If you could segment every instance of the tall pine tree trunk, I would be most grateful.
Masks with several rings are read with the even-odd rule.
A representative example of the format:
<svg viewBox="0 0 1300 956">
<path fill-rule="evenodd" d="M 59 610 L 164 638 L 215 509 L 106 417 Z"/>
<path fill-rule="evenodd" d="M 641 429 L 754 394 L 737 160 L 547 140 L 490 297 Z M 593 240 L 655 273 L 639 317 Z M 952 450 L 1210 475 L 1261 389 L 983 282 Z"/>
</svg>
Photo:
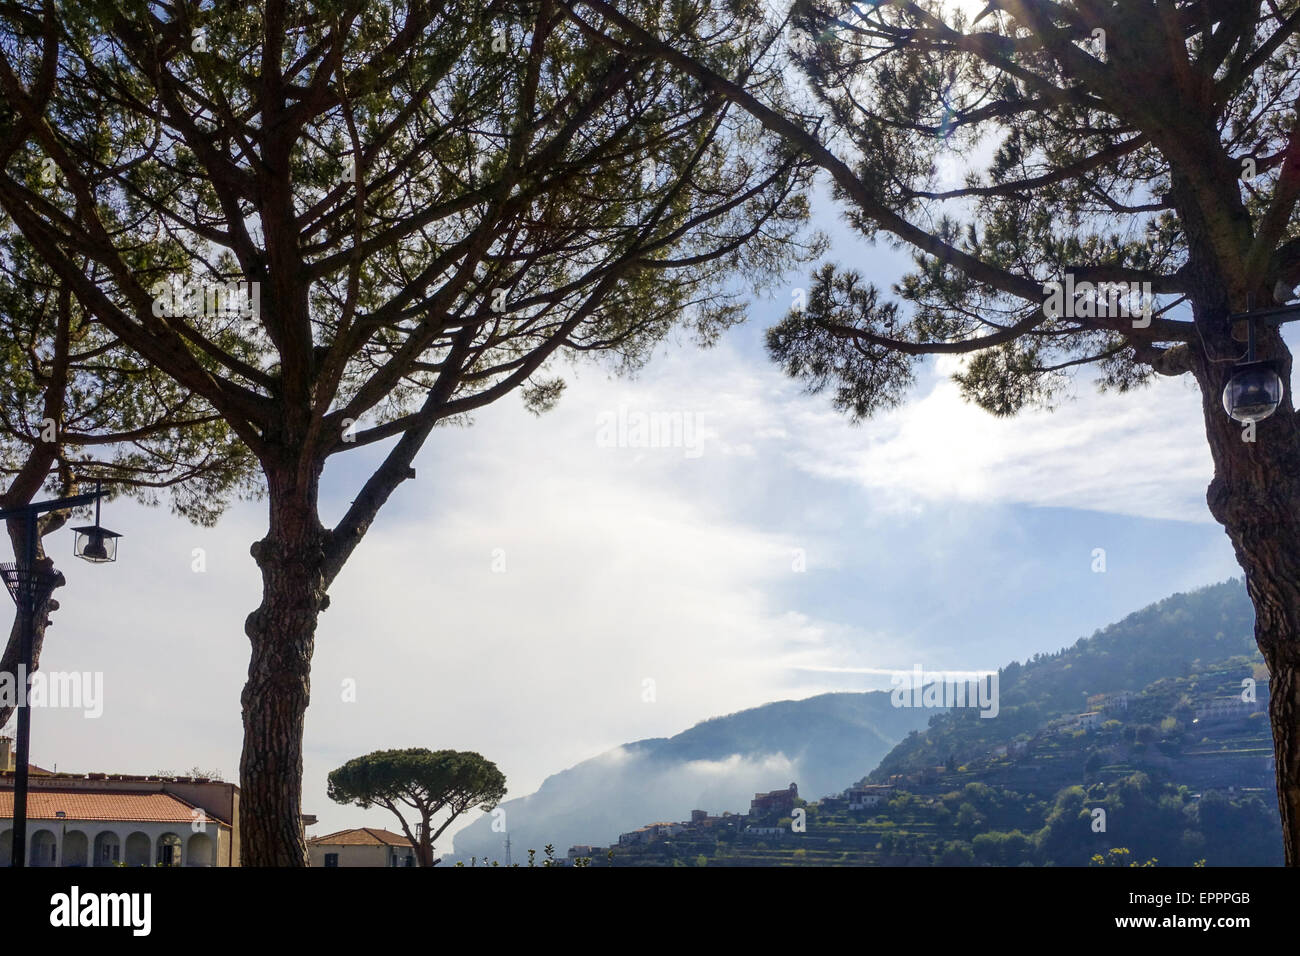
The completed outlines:
<svg viewBox="0 0 1300 956">
<path fill-rule="evenodd" d="M 1195 372 L 1201 386 L 1207 433 L 1216 470 L 1206 497 L 1211 512 L 1225 528 L 1245 575 L 1248 592 L 1255 609 L 1255 638 L 1270 672 L 1269 709 L 1276 763 L 1276 786 L 1287 866 L 1300 866 L 1300 429 L 1289 395 L 1274 415 L 1250 429 L 1231 419 L 1221 405 L 1221 391 L 1234 370 L 1231 362 L 1202 362 Z M 1264 328 L 1261 338 L 1266 357 L 1281 357 L 1283 381 L 1290 381 L 1290 359 L 1274 330 Z"/>
<path fill-rule="evenodd" d="M 310 669 L 317 618 L 328 602 L 321 568 L 325 533 L 317 515 L 318 474 L 303 477 L 301 470 L 288 466 L 267 469 L 270 519 L 268 534 L 250 549 L 263 575 L 262 605 L 247 618 L 245 628 L 252 645 L 248 679 L 242 694 L 244 733 L 240 770 L 241 799 L 240 814 L 241 866 L 306 866 L 307 854 L 301 819 L 302 749 L 305 715 L 310 695 Z"/>
<path fill-rule="evenodd" d="M 17 686 L 17 675 L 21 657 L 22 615 L 15 613 L 8 640 L 0 657 L 0 672 L 14 675 L 15 686 Z M 32 672 L 26 675 L 28 679 L 38 669 L 46 628 L 50 622 L 49 614 L 58 609 L 59 603 L 51 597 L 44 602 L 43 609 L 36 616 L 33 629 L 32 662 Z M 13 715 L 16 707 L 6 701 L 0 701 L 0 727 L 4 727 Z"/>
<path fill-rule="evenodd" d="M 425 811 L 422 815 L 422 825 L 420 830 L 417 848 L 419 867 L 430 867 L 434 866 L 433 847 L 431 837 L 431 815 Z"/>
</svg>

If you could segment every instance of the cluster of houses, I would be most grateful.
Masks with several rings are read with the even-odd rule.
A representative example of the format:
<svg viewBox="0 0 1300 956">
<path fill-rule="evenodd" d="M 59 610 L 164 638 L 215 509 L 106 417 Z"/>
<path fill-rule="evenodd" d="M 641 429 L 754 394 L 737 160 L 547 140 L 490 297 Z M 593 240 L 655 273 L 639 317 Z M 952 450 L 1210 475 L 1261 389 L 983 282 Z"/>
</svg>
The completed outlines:
<svg viewBox="0 0 1300 956">
<path fill-rule="evenodd" d="M 195 777 L 95 773 L 81 774 L 57 773 L 29 764 L 26 865 L 37 867 L 81 867 L 150 866 L 229 867 L 239 865 L 239 786 L 222 781 Z M 415 847 L 404 836 L 375 828 L 354 828 L 307 840 L 312 867 L 415 866 Z M 10 866 L 13 854 L 13 822 L 16 757 L 11 739 L 0 735 L 0 867 Z M 315 816 L 303 815 L 304 827 L 315 824 Z"/>
<path fill-rule="evenodd" d="M 1083 730 L 1090 733 L 1100 729 L 1105 721 L 1126 715 L 1137 695 L 1126 691 L 1117 693 L 1091 695 L 1088 700 L 1089 711 L 1082 713 L 1058 718 L 1047 723 L 1043 729 L 1049 732 L 1068 733 Z M 1199 724 L 1219 723 L 1242 719 L 1268 710 L 1269 686 L 1267 681 L 1260 681 L 1257 687 L 1255 700 L 1243 700 L 1241 695 L 1216 696 L 1195 710 L 1194 723 Z M 996 746 L 989 752 L 993 756 L 1018 756 L 1027 752 L 1033 744 L 1033 740 L 1017 740 L 1010 743 Z"/>
<path fill-rule="evenodd" d="M 868 809 L 888 800 L 895 794 L 896 787 L 892 785 L 863 785 L 850 788 L 843 792 L 842 798 L 847 802 L 848 810 L 859 810 Z"/>
<path fill-rule="evenodd" d="M 1070 718 L 1067 724 L 1068 729 L 1075 730 L 1081 729 L 1090 732 L 1099 729 L 1104 719 L 1104 713 L 1097 711 L 1092 711 L 1076 715 Z"/>
<path fill-rule="evenodd" d="M 792 782 L 789 788 L 755 794 L 748 814 L 734 814 L 726 811 L 720 816 L 710 816 L 706 810 L 692 810 L 690 821 L 652 823 L 620 835 L 618 845 L 623 847 L 642 845 L 692 832 L 716 832 L 720 829 L 732 829 L 739 833 L 754 832 L 761 822 L 792 812 L 798 799 L 797 785 Z M 599 850 L 591 847 L 575 847 L 574 849 Z M 574 854 L 571 849 L 570 856 L 587 854 Z"/>
<path fill-rule="evenodd" d="M 719 816 L 712 816 L 705 810 L 692 810 L 689 821 L 651 823 L 620 835 L 616 845 L 623 848 L 646 845 L 684 835 L 690 836 L 728 832 L 743 836 L 758 836 L 785 833 L 786 829 L 770 825 L 776 819 L 793 811 L 799 798 L 797 784 L 791 783 L 789 787 L 764 793 L 755 793 L 748 814 L 736 814 L 728 811 Z M 568 850 L 568 860 L 596 857 L 606 852 L 608 848 L 590 845 L 575 845 Z"/>
<path fill-rule="evenodd" d="M 1225 722 L 1245 718 L 1268 710 L 1269 686 L 1267 681 L 1260 681 L 1254 699 L 1244 699 L 1240 694 L 1215 697 L 1196 709 L 1193 723 L 1201 724 Z M 1090 732 L 1097 730 L 1105 720 L 1127 713 L 1130 704 L 1136 696 L 1128 692 L 1115 694 L 1098 694 L 1088 699 L 1089 711 L 1047 725 L 1067 732 L 1081 729 Z"/>
<path fill-rule="evenodd" d="M 1195 716 L 1195 723 L 1201 724 L 1216 723 L 1245 718 L 1257 713 L 1267 712 L 1269 704 L 1269 686 L 1267 682 L 1261 682 L 1254 700 L 1243 700 L 1240 694 L 1214 698 L 1198 709 Z"/>
<path fill-rule="evenodd" d="M 790 828 L 776 825 L 776 820 L 791 815 L 799 800 L 797 784 L 792 783 L 788 788 L 755 794 L 748 813 L 725 812 L 720 816 L 713 816 L 704 810 L 692 810 L 689 821 L 652 823 L 619 835 L 617 846 L 626 848 L 646 845 L 680 836 L 716 836 L 722 832 L 730 832 L 742 838 L 785 835 Z M 839 795 L 825 798 L 824 802 L 844 801 L 850 810 L 868 809 L 891 798 L 897 790 L 894 785 L 859 785 L 849 788 Z M 568 860 L 596 857 L 606 852 L 608 848 L 590 845 L 575 845 L 568 850 Z"/>
</svg>

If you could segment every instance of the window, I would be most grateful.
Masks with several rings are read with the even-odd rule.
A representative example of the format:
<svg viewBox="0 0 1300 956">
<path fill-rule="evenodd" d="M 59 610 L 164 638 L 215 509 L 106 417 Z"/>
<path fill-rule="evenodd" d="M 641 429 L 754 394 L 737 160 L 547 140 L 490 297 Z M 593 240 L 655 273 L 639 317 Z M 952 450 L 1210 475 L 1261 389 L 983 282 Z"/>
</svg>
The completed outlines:
<svg viewBox="0 0 1300 956">
<path fill-rule="evenodd" d="M 324 859 L 324 866 L 328 868 L 337 868 L 339 865 L 339 853 L 326 853 Z"/>
</svg>

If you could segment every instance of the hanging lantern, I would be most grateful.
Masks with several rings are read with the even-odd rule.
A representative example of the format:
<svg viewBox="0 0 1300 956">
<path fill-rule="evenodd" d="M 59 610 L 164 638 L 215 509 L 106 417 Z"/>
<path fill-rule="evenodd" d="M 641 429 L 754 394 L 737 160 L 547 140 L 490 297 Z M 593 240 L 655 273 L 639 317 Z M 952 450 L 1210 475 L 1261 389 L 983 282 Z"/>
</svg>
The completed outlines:
<svg viewBox="0 0 1300 956">
<path fill-rule="evenodd" d="M 107 563 L 116 560 L 117 540 L 122 535 L 100 526 L 100 499 L 97 498 L 95 524 L 72 529 L 76 534 L 73 554 L 91 563 Z"/>
</svg>

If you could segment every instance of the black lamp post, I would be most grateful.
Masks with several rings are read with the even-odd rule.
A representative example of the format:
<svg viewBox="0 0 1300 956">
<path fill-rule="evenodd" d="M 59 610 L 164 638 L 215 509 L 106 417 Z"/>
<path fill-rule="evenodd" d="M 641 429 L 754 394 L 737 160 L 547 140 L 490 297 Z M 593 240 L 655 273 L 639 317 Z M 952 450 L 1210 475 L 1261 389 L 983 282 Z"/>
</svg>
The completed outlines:
<svg viewBox="0 0 1300 956">
<path fill-rule="evenodd" d="M 22 696 L 18 703 L 18 720 L 11 866 L 21 868 L 26 865 L 27 800 L 30 741 L 30 708 L 28 698 L 32 667 L 35 619 L 41 594 L 53 581 L 54 573 L 36 568 L 37 544 L 37 518 L 44 513 L 96 503 L 96 525 L 75 529 L 77 536 L 74 551 L 76 555 L 94 563 L 115 561 L 118 534 L 99 526 L 99 501 L 105 493 L 97 482 L 96 492 L 39 502 L 0 511 L 0 521 L 20 516 L 25 519 L 25 545 L 22 561 L 0 564 L 0 574 L 19 611 L 22 678 Z"/>
</svg>

